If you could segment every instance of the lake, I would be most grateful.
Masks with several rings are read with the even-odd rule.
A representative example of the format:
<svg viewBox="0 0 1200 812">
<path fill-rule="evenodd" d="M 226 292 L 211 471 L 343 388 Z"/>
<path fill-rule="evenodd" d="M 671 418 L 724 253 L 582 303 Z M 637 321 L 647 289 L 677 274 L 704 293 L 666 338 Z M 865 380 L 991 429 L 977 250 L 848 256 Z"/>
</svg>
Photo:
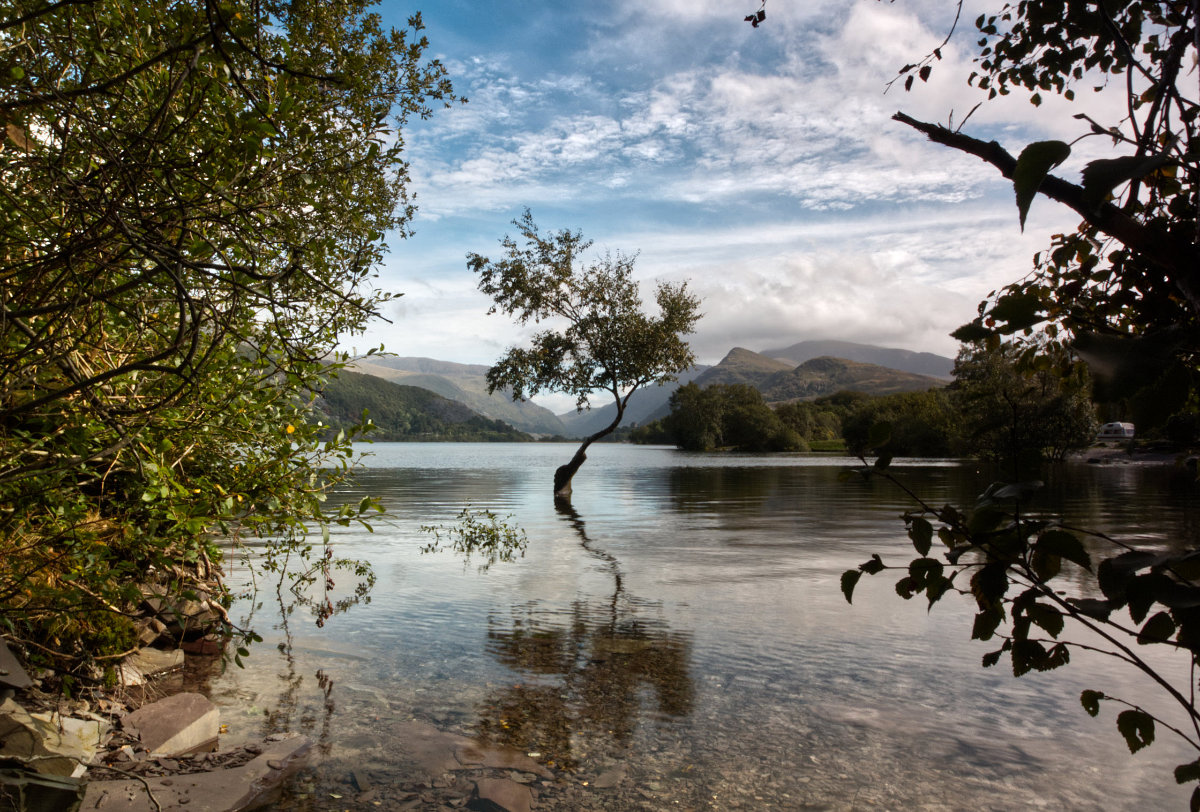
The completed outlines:
<svg viewBox="0 0 1200 812">
<path fill-rule="evenodd" d="M 263 589 L 230 612 L 263 634 L 242 671 L 231 666 L 210 685 L 232 743 L 271 732 L 300 731 L 317 740 L 313 766 L 296 781 L 279 809 L 428 808 L 412 796 L 413 771 L 397 755 L 396 731 L 412 720 L 530 752 L 556 772 L 536 808 L 589 809 L 1116 809 L 1185 807 L 1189 791 L 1174 786 L 1172 767 L 1195 756 L 1161 730 L 1156 744 L 1131 756 L 1115 727 L 1112 702 L 1094 720 L 1080 708 L 1079 692 L 1088 687 L 1162 708 L 1153 686 L 1109 659 L 1077 655 L 1066 669 L 1014 678 L 1007 660 L 984 670 L 979 658 L 999 645 L 970 640 L 973 603 L 952 595 L 928 613 L 923 599 L 900 600 L 890 572 L 860 581 L 852 606 L 840 595 L 839 574 L 878 553 L 889 563 L 905 564 L 914 554 L 898 515 L 912 504 L 889 482 L 839 479 L 850 458 L 805 455 L 689 454 L 661 446 L 595 445 L 574 483 L 573 512 L 556 511 L 550 492 L 554 467 L 567 461 L 575 447 L 555 444 L 374 444 L 354 490 L 333 498 L 357 501 L 364 492 L 380 497 L 388 513 L 372 521 L 375 529 L 334 528 L 338 554 L 370 561 L 379 579 L 369 599 L 317 627 L 310 613 Z M 1154 548 L 1200 543 L 1200 506 L 1195 487 L 1163 467 L 1074 465 L 1052 472 L 1033 509 L 1059 512 L 1071 523 Z M 421 525 L 451 525 L 465 506 L 495 511 L 528 534 L 525 556 L 484 570 L 452 553 L 421 554 L 431 538 Z M 992 478 L 969 462 L 900 459 L 895 470 L 930 503 L 971 504 Z M 1186 662 L 1156 661 L 1186 686 Z M 244 586 L 246 568 L 233 565 L 229 583 Z"/>
</svg>

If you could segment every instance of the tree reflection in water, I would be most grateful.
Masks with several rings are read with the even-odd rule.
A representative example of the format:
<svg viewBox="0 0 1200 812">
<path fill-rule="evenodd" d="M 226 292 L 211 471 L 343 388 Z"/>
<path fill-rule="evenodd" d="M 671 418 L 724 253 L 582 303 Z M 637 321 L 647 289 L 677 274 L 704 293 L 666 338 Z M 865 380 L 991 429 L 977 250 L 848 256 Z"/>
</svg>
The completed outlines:
<svg viewBox="0 0 1200 812">
<path fill-rule="evenodd" d="M 612 596 L 606 603 L 577 599 L 566 612 L 545 609 L 537 602 L 515 606 L 509 619 L 489 617 L 488 650 L 503 664 L 524 675 L 526 682 L 496 690 L 480 705 L 477 732 L 483 740 L 541 754 L 539 759 L 561 769 L 575 769 L 584 758 L 627 752 L 640 720 L 654 716 L 683 717 L 692 712 L 693 686 L 689 671 L 691 637 L 673 633 L 653 611 L 661 604 L 640 599 L 625 592 L 624 577 L 619 561 L 588 538 L 584 521 L 568 503 L 557 508 L 575 530 L 585 551 L 601 562 L 614 581 Z"/>
</svg>

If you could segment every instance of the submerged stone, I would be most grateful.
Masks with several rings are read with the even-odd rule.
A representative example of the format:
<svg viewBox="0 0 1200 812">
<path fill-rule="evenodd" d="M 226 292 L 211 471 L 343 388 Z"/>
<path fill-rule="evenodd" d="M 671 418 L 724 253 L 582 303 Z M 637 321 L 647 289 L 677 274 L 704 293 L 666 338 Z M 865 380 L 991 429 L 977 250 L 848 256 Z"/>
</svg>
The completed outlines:
<svg viewBox="0 0 1200 812">
<path fill-rule="evenodd" d="M 283 786 L 303 765 L 311 748 L 311 740 L 304 736 L 295 735 L 268 742 L 260 755 L 242 766 L 213 771 L 144 780 L 94 781 L 88 785 L 80 810 L 110 812 L 152 812 L 156 810 L 183 809 L 189 812 L 240 812 L 262 808 L 275 802 L 281 794 Z"/>
</svg>

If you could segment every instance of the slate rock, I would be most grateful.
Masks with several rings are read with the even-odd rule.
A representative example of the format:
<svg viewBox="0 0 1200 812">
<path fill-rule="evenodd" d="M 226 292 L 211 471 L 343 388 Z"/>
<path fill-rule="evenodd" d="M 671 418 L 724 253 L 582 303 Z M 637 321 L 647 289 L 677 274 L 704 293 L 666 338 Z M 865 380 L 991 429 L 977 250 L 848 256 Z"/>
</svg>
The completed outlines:
<svg viewBox="0 0 1200 812">
<path fill-rule="evenodd" d="M 0 686 L 6 686 L 17 689 L 24 689 L 32 686 L 32 681 L 18 660 L 11 652 L 4 641 L 0 641 Z"/>
<path fill-rule="evenodd" d="M 311 748 L 311 740 L 304 736 L 295 735 L 269 743 L 252 761 L 238 767 L 162 778 L 147 778 L 145 784 L 135 780 L 94 781 L 89 784 L 81 807 L 82 812 L 153 812 L 156 808 L 149 796 L 150 792 L 163 810 L 184 809 L 188 812 L 238 812 L 263 808 L 277 801 L 284 785 L 303 765 Z"/>
<path fill-rule="evenodd" d="M 143 747 L 153 755 L 173 757 L 216 749 L 219 733 L 219 709 L 201 694 L 185 692 L 173 695 L 145 706 L 122 718 L 122 729 L 139 738 Z"/>
<path fill-rule="evenodd" d="M 472 798 L 467 804 L 467 808 L 479 812 L 530 812 L 533 799 L 531 790 L 526 786 L 507 779 L 480 778 L 475 782 L 476 790 Z"/>
<path fill-rule="evenodd" d="M 166 651 L 150 648 L 143 648 L 123 659 L 117 669 L 123 685 L 134 686 L 143 684 L 151 677 L 181 668 L 184 664 L 185 656 L 181 650 Z"/>
<path fill-rule="evenodd" d="M 78 777 L 86 771 L 83 765 L 91 760 L 99 750 L 100 738 L 108 727 L 101 722 L 64 717 L 56 713 L 30 713 L 11 699 L 6 699 L 0 706 L 0 755 L 23 762 L 40 774 Z"/>
</svg>

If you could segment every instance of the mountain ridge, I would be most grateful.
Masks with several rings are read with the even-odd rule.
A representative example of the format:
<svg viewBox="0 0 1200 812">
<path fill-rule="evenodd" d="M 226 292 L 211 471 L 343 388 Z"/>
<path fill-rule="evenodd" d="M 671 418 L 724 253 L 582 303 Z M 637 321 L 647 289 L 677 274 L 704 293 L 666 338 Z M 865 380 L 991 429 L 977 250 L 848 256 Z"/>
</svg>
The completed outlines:
<svg viewBox="0 0 1200 812">
<path fill-rule="evenodd" d="M 954 359 L 930 353 L 838 340 L 806 340 L 778 349 L 763 350 L 761 354 L 771 358 L 780 359 L 798 365 L 819 357 L 835 357 L 857 362 L 870 363 L 902 371 L 950 380 L 953 376 Z"/>
<path fill-rule="evenodd" d="M 809 340 L 759 353 L 740 346 L 734 346 L 716 366 L 697 365 L 681 374 L 678 381 L 659 387 L 648 387 L 633 393 L 621 425 L 643 425 L 668 414 L 670 396 L 678 386 L 693 382 L 702 387 L 717 384 L 747 384 L 761 390 L 768 402 L 808 399 L 854 387 L 872 394 L 919 390 L 946 384 L 952 377 L 953 359 L 935 354 L 838 340 Z M 406 386 L 414 386 L 461 403 L 485 417 L 506 422 L 520 431 L 543 436 L 587 436 L 609 425 L 615 414 L 615 405 L 606 403 L 582 412 L 570 411 L 557 415 L 537 404 L 514 402 L 504 393 L 487 394 L 487 365 L 450 362 L 425 357 L 373 356 L 351 364 L 348 369 Z M 818 359 L 827 359 L 813 366 L 805 366 Z"/>
</svg>

